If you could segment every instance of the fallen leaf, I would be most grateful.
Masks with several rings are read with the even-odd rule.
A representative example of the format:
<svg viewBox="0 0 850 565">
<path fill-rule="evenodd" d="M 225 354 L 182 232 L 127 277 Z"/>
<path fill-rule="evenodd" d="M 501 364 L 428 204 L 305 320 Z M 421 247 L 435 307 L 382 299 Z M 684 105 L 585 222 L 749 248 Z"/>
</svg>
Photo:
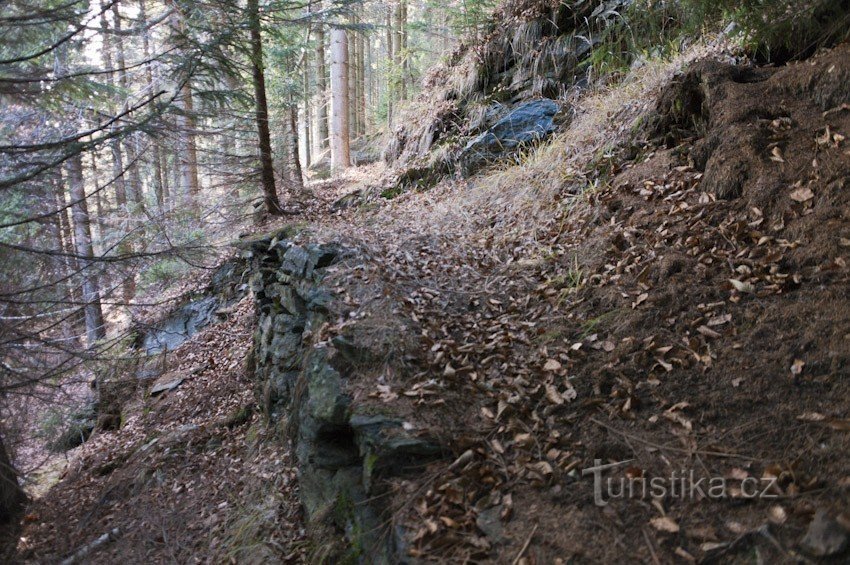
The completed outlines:
<svg viewBox="0 0 850 565">
<path fill-rule="evenodd" d="M 531 434 L 527 433 L 521 433 L 514 436 L 514 441 L 516 445 L 523 447 L 531 445 L 533 441 Z"/>
<path fill-rule="evenodd" d="M 697 332 L 706 337 L 712 339 L 716 339 L 722 336 L 719 332 L 713 330 L 706 325 L 702 325 L 697 328 Z"/>
<path fill-rule="evenodd" d="M 814 412 L 807 412 L 800 415 L 795 419 L 806 422 L 821 422 L 826 420 L 827 418 L 826 416 L 820 413 Z"/>
<path fill-rule="evenodd" d="M 751 283 L 745 282 L 735 279 L 729 279 L 730 284 L 739 292 L 744 293 L 755 293 L 755 287 Z"/>
<path fill-rule="evenodd" d="M 774 505 L 769 509 L 768 514 L 768 521 L 773 524 L 780 525 L 784 523 L 787 519 L 787 513 L 783 507 L 779 505 Z"/>
<path fill-rule="evenodd" d="M 640 305 L 641 304 L 648 299 L 648 293 L 641 293 L 637 298 L 631 305 L 633 309 Z"/>
<path fill-rule="evenodd" d="M 803 371 L 804 365 L 805 367 L 805 362 L 799 359 L 795 359 L 790 369 L 792 375 L 797 376 L 801 375 Z"/>
<path fill-rule="evenodd" d="M 668 517 L 657 517 L 650 520 L 650 524 L 656 529 L 663 532 L 671 533 L 675 533 L 679 532 L 680 528 L 678 524 L 675 521 Z"/>
<path fill-rule="evenodd" d="M 549 372 L 555 372 L 561 369 L 562 367 L 561 363 L 554 359 L 548 359 L 544 365 L 543 370 Z"/>
<path fill-rule="evenodd" d="M 781 149 L 777 146 L 771 150 L 770 160 L 776 162 L 784 163 L 785 161 L 782 155 Z"/>
<path fill-rule="evenodd" d="M 548 399 L 550 403 L 557 405 L 561 405 L 564 403 L 564 399 L 560 393 L 553 384 L 546 384 L 545 387 L 547 401 Z"/>
<path fill-rule="evenodd" d="M 806 187 L 801 187 L 791 192 L 789 196 L 794 201 L 800 203 L 806 202 L 814 198 L 814 193 L 810 188 Z"/>
</svg>

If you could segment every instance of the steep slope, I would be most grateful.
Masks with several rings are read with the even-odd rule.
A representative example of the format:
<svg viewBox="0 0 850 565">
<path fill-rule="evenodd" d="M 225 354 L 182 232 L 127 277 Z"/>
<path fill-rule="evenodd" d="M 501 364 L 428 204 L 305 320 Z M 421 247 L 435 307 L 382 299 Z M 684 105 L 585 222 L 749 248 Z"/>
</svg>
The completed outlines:
<svg viewBox="0 0 850 565">
<path fill-rule="evenodd" d="M 295 417 L 307 406 L 332 406 L 336 424 L 315 437 L 345 448 L 365 471 L 371 461 L 355 425 L 358 415 L 371 414 L 406 431 L 407 442 L 437 442 L 443 458 L 434 464 L 422 457 L 330 487 L 327 511 L 308 514 L 311 524 L 349 539 L 349 551 L 360 558 L 552 562 L 571 559 L 597 561 L 747 560 L 754 552 L 771 562 L 842 553 L 847 545 L 848 364 L 848 179 L 850 161 L 844 132 L 850 131 L 849 52 L 846 44 L 803 63 L 773 69 L 732 65 L 720 51 L 673 77 L 673 70 L 700 54 L 696 51 L 677 63 L 640 69 L 618 88 L 578 99 L 573 126 L 517 165 L 462 181 L 445 181 L 427 193 L 407 193 L 377 207 L 350 208 L 307 229 L 266 243 L 286 249 L 321 244 L 353 250 L 361 260 L 333 266 L 334 312 L 314 329 L 298 324 L 299 359 L 339 359 L 330 390 L 308 363 L 294 365 Z M 353 487 L 385 521 L 368 539 L 393 539 L 390 549 L 367 542 L 351 507 Z M 705 492 L 710 480 L 722 482 L 721 490 Z M 285 267 L 287 260 L 270 258 L 269 266 Z M 652 478 L 666 490 L 649 491 Z M 283 319 L 293 312 L 280 300 Z M 305 439 L 294 431 L 296 447 Z"/>
</svg>

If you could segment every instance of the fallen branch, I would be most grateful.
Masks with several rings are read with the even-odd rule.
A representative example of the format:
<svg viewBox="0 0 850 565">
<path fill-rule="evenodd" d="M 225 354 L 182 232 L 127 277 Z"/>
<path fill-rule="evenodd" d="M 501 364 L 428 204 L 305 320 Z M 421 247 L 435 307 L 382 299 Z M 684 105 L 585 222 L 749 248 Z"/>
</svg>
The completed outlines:
<svg viewBox="0 0 850 565">
<path fill-rule="evenodd" d="M 95 550 L 109 542 L 116 540 L 120 533 L 120 528 L 115 528 L 110 531 L 102 535 L 93 541 L 83 546 L 66 559 L 61 561 L 60 565 L 72 565 L 82 560 Z"/>
</svg>

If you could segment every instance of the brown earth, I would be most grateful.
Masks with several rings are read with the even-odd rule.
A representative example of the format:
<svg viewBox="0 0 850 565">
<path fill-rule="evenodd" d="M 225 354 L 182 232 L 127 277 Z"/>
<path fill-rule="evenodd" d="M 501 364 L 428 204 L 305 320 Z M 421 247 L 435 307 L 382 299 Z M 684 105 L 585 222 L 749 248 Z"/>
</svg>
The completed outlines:
<svg viewBox="0 0 850 565">
<path fill-rule="evenodd" d="M 782 68 L 743 68 L 713 61 L 699 62 L 660 93 L 658 110 L 645 119 L 648 143 L 622 143 L 605 164 L 608 182 L 576 195 L 576 185 L 567 182 L 553 199 L 561 211 L 536 233 L 535 251 L 522 241 L 496 240 L 496 226 L 515 220 L 498 214 L 467 217 L 465 223 L 426 225 L 442 195 L 466 189 L 451 182 L 426 196 L 410 195 L 383 218 L 349 229 L 336 226 L 382 259 L 369 277 L 383 278 L 422 334 L 416 364 L 371 397 L 410 417 L 427 435 L 444 438 L 459 459 L 434 466 L 420 478 L 395 483 L 397 519 L 412 529 L 411 556 L 437 561 L 484 560 L 546 563 L 557 559 L 600 562 L 763 559 L 772 562 L 803 560 L 800 542 L 816 510 L 823 510 L 846 526 L 850 515 L 849 439 L 850 305 L 847 260 L 850 249 L 850 149 L 843 136 L 850 131 L 850 48 L 843 46 L 812 60 Z M 608 474 L 612 477 L 669 477 L 675 473 L 727 479 L 729 496 L 720 500 L 675 497 L 613 500 L 604 508 L 593 505 L 593 481 L 579 473 L 595 463 L 630 462 Z M 740 492 L 753 481 L 770 487 L 769 498 L 749 499 Z M 375 390 L 373 376 L 364 375 L 355 390 Z M 638 153 L 638 158 L 623 163 L 620 156 Z"/>
</svg>

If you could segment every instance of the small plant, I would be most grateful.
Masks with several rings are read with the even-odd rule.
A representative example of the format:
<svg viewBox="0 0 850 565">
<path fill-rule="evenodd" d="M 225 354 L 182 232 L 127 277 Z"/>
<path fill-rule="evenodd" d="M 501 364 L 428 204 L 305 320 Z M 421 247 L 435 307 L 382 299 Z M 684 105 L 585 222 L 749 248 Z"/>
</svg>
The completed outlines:
<svg viewBox="0 0 850 565">
<path fill-rule="evenodd" d="M 175 258 L 168 258 L 153 264 L 142 272 L 140 276 L 140 282 L 143 287 L 148 287 L 156 285 L 167 285 L 186 273 L 189 269 L 187 263 Z"/>
</svg>

